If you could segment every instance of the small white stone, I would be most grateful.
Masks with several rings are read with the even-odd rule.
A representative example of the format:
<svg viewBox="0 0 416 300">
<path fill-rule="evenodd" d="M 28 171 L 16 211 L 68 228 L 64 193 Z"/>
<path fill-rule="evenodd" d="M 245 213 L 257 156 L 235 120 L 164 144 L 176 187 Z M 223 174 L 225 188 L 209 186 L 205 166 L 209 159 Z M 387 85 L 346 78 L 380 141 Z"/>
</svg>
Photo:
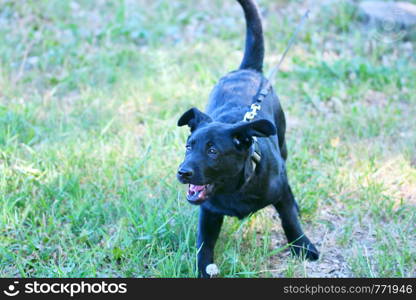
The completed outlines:
<svg viewBox="0 0 416 300">
<path fill-rule="evenodd" d="M 206 272 L 210 277 L 214 277 L 219 274 L 219 269 L 216 264 L 209 264 L 206 268 Z"/>
</svg>

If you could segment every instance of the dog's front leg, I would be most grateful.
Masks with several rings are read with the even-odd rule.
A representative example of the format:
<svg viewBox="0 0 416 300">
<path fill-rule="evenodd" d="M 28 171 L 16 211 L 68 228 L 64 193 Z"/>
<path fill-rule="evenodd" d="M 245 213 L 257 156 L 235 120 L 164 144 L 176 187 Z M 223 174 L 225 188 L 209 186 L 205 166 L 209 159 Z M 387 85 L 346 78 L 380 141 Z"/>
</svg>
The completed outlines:
<svg viewBox="0 0 416 300">
<path fill-rule="evenodd" d="M 199 251 L 198 254 L 198 271 L 200 277 L 208 278 L 212 276 L 207 273 L 206 267 L 211 264 L 213 264 L 214 250 L 215 244 L 219 235 L 223 221 L 223 215 L 216 214 L 209 211 L 201 207 L 200 209 L 197 247 Z"/>
</svg>

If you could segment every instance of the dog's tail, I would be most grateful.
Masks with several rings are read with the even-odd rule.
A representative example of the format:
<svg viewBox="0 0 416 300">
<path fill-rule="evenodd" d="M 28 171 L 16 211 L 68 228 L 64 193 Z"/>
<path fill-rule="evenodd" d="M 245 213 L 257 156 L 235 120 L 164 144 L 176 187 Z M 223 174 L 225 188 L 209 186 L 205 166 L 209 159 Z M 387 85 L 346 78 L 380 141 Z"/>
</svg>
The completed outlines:
<svg viewBox="0 0 416 300">
<path fill-rule="evenodd" d="M 246 33 L 245 50 L 243 59 L 240 66 L 240 69 L 252 69 L 262 73 L 264 54 L 264 46 L 263 33 L 261 19 L 259 11 L 257 6 L 254 0 L 237 0 L 243 8 L 246 21 Z"/>
</svg>

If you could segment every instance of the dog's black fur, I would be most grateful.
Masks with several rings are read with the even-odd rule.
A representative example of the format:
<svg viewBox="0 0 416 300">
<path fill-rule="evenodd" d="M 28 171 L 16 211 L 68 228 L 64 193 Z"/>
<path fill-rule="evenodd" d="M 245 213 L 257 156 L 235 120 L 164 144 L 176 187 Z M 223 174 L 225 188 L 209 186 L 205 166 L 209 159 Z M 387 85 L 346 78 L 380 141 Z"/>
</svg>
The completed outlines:
<svg viewBox="0 0 416 300">
<path fill-rule="evenodd" d="M 206 266 L 213 263 L 213 252 L 223 221 L 224 215 L 242 218 L 271 204 L 276 208 L 282 221 L 282 225 L 293 253 L 314 260 L 318 259 L 318 251 L 305 235 L 298 220 L 299 210 L 288 182 L 285 167 L 287 153 L 285 141 L 285 117 L 276 94 L 272 90 L 264 100 L 256 118 L 250 122 L 243 122 L 243 117 L 253 102 L 260 88 L 267 80 L 262 74 L 264 47 L 261 19 L 256 5 L 253 0 L 237 0 L 243 8 L 247 26 L 247 31 L 244 57 L 239 69 L 224 76 L 214 88 L 210 96 L 208 106 L 205 113 L 193 108 L 184 113 L 178 121 L 178 126 L 189 125 L 192 134 L 188 137 L 184 162 L 180 165 L 177 176 L 181 183 L 189 184 L 188 201 L 194 204 L 200 204 L 200 211 L 197 246 L 199 250 L 198 255 L 198 267 L 200 276 L 207 277 Z M 251 161 L 253 137 L 257 137 L 262 159 L 254 168 Z"/>
</svg>

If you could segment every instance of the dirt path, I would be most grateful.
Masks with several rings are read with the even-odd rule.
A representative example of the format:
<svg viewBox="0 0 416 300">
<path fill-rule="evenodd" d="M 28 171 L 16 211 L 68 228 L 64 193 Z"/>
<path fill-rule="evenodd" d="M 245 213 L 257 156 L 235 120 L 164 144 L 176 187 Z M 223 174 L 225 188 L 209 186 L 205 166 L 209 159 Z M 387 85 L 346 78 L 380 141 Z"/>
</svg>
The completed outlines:
<svg viewBox="0 0 416 300">
<path fill-rule="evenodd" d="M 314 241 L 320 252 L 321 256 L 319 260 L 315 262 L 306 261 L 302 262 L 291 257 L 289 251 L 285 250 L 271 257 L 268 268 L 271 270 L 274 277 L 285 277 L 289 276 L 300 277 L 351 277 L 353 276 L 348 267 L 346 259 L 343 254 L 342 247 L 336 244 L 337 238 L 340 233 L 338 228 L 342 228 L 342 226 L 335 226 L 335 224 L 341 224 L 344 220 L 340 217 L 331 213 L 328 209 L 322 211 L 313 226 L 304 225 L 306 234 Z M 281 247 L 287 243 L 286 239 L 280 225 L 280 222 L 276 222 L 272 232 L 272 245 L 276 245 L 276 247 Z M 272 217 L 278 221 L 279 217 L 273 210 L 269 210 Z"/>
</svg>

